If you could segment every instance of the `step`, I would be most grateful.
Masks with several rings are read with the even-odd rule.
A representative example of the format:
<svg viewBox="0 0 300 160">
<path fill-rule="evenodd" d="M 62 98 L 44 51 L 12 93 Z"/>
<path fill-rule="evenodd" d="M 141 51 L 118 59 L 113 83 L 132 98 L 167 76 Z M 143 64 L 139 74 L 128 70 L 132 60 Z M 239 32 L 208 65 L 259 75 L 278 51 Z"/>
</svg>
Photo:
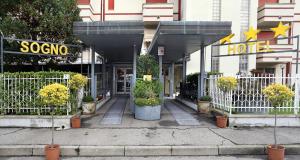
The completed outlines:
<svg viewBox="0 0 300 160">
<path fill-rule="evenodd" d="M 262 145 L 236 145 L 204 146 L 83 146 L 80 145 L 76 146 L 60 146 L 62 156 L 79 156 L 83 157 L 90 156 L 116 156 L 120 157 L 124 156 L 129 157 L 160 156 L 211 156 L 234 155 L 262 155 L 266 154 L 266 146 Z M 9 156 L 44 156 L 44 145 L 0 145 L 0 157 Z M 300 155 L 300 145 L 285 145 L 286 151 L 285 150 L 286 155 Z"/>
</svg>

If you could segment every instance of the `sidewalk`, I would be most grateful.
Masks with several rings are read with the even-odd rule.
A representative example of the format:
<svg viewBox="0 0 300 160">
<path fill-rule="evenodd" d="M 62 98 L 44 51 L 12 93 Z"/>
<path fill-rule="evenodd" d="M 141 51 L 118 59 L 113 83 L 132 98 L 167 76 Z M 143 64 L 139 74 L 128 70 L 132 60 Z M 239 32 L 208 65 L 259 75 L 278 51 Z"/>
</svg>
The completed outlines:
<svg viewBox="0 0 300 160">
<path fill-rule="evenodd" d="M 65 156 L 159 156 L 182 155 L 234 155 L 241 154 L 249 155 L 257 154 L 255 155 L 265 154 L 265 145 L 273 143 L 273 128 L 257 128 L 221 129 L 213 127 L 185 127 L 179 126 L 170 128 L 116 128 L 72 129 L 60 131 L 55 131 L 55 143 L 60 144 L 62 148 L 62 155 Z M 33 129 L 11 128 L 0 128 L 0 156 L 18 155 L 22 156 L 43 155 L 43 146 L 51 142 L 51 133 L 50 129 Z M 278 128 L 278 142 L 285 145 L 287 149 L 286 154 L 300 154 L 300 128 Z"/>
</svg>

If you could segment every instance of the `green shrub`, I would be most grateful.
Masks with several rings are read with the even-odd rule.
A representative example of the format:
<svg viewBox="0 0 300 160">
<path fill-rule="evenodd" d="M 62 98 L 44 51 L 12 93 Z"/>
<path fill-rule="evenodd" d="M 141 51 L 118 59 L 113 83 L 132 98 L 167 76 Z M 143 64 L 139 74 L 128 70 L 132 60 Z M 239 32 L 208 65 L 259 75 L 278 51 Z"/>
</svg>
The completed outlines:
<svg viewBox="0 0 300 160">
<path fill-rule="evenodd" d="M 138 80 L 135 86 L 134 91 L 135 103 L 140 106 L 149 105 L 151 106 L 156 105 L 160 103 L 159 96 L 159 95 L 162 90 L 162 86 L 158 80 L 148 81 Z"/>
<path fill-rule="evenodd" d="M 201 101 L 209 101 L 209 102 L 213 99 L 209 96 L 203 96 L 198 99 Z"/>
<path fill-rule="evenodd" d="M 156 106 L 160 104 L 161 102 L 159 98 L 136 98 L 135 100 L 135 104 L 138 106 Z"/>
<path fill-rule="evenodd" d="M 84 102 L 88 102 L 86 103 L 90 102 L 94 102 L 94 98 L 91 96 L 84 96 L 82 101 Z"/>
<path fill-rule="evenodd" d="M 153 56 L 149 54 L 144 54 L 146 55 L 141 55 L 138 57 L 137 66 L 137 77 L 142 78 L 144 74 L 145 75 L 152 75 L 152 77 L 158 77 L 159 71 L 159 67 L 158 62 Z"/>
</svg>

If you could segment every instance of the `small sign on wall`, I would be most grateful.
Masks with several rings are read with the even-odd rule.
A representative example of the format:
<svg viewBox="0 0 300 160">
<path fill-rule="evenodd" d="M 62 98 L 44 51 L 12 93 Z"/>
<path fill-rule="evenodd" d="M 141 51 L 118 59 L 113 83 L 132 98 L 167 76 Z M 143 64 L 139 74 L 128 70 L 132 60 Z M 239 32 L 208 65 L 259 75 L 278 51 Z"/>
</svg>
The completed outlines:
<svg viewBox="0 0 300 160">
<path fill-rule="evenodd" d="M 163 46 L 159 46 L 158 49 L 158 54 L 159 56 L 164 55 L 164 51 L 165 51 Z"/>
</svg>

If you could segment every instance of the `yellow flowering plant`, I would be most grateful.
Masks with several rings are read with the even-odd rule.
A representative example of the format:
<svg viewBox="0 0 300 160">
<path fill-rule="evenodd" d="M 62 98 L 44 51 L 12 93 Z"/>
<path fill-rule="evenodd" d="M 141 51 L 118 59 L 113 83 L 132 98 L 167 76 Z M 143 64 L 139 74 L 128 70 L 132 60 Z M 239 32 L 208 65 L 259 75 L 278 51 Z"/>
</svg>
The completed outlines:
<svg viewBox="0 0 300 160">
<path fill-rule="evenodd" d="M 217 86 L 224 92 L 228 92 L 235 89 L 237 86 L 237 79 L 234 77 L 227 76 L 229 77 L 223 76 L 225 77 L 220 77 L 217 81 Z"/>
<path fill-rule="evenodd" d="M 294 94 L 290 88 L 289 88 L 285 85 L 280 84 L 276 83 L 274 83 L 270 85 L 263 89 L 263 93 L 267 96 L 267 98 L 271 103 L 274 107 L 277 107 L 293 99 Z"/>
<path fill-rule="evenodd" d="M 72 76 L 69 82 L 70 89 L 75 90 L 77 90 L 83 87 L 87 84 L 88 80 L 87 77 L 80 74 L 76 74 Z"/>
<path fill-rule="evenodd" d="M 45 86 L 39 91 L 39 95 L 43 104 L 49 106 L 62 106 L 66 104 L 69 99 L 69 95 L 68 88 L 64 85 L 56 83 L 52 84 Z"/>
</svg>

